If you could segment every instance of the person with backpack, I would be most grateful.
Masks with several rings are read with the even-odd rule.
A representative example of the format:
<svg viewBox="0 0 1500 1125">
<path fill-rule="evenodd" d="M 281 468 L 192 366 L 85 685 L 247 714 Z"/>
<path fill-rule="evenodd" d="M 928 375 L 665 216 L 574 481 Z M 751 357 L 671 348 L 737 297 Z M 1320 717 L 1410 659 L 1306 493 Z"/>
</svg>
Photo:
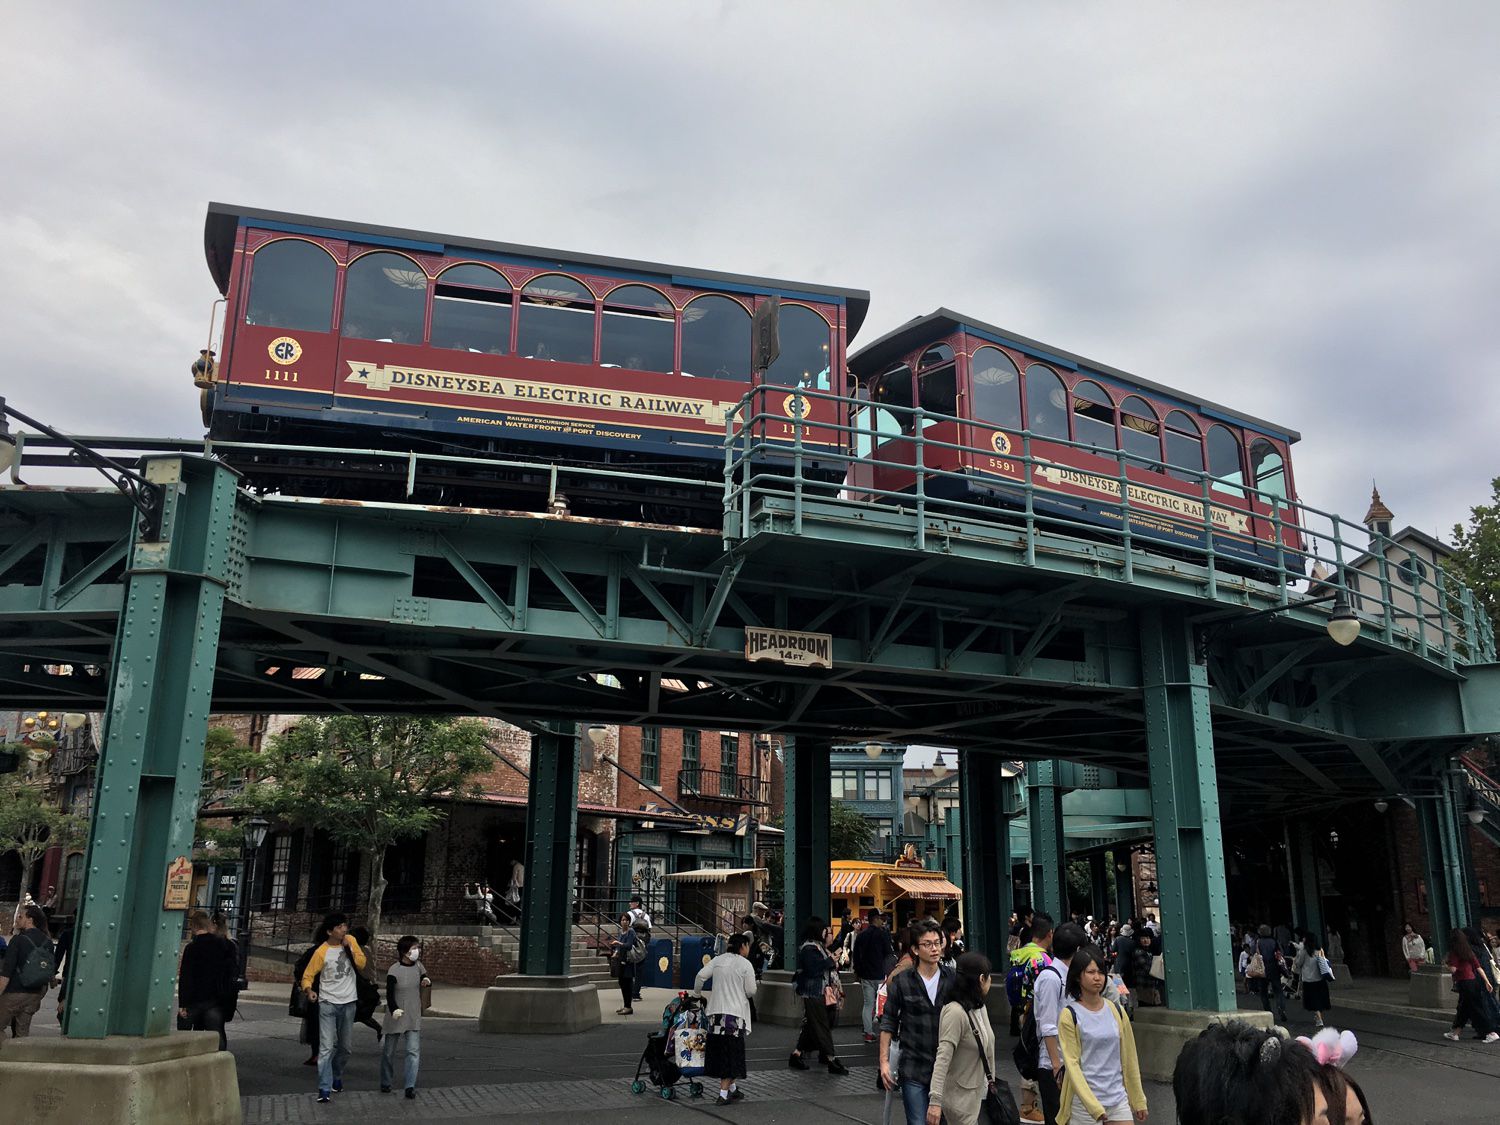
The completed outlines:
<svg viewBox="0 0 1500 1125">
<path fill-rule="evenodd" d="M 652 924 L 651 916 L 644 906 L 642 896 L 635 894 L 630 897 L 628 914 L 637 939 L 643 945 L 635 964 L 644 961 L 651 936 Z M 632 1002 L 642 999 L 640 976 L 637 972 L 633 980 Z"/>
<path fill-rule="evenodd" d="M 0 960 L 0 1046 L 3 1046 L 5 1029 L 9 1029 L 13 1038 L 28 1037 L 32 1019 L 37 1012 L 55 973 L 55 952 L 49 937 L 46 918 L 41 908 L 31 903 L 18 912 L 18 928 Z"/>
<path fill-rule="evenodd" d="M 895 974 L 888 980 L 887 997 L 880 1024 L 879 1077 L 885 1089 L 900 1089 L 907 1125 L 924 1125 L 928 1115 L 931 1083 L 938 1047 L 940 1018 L 943 1008 L 952 997 L 955 977 L 954 970 L 942 968 L 943 938 L 935 921 L 915 922 L 910 930 L 917 959 L 915 969 Z M 890 1064 L 890 1044 L 897 1037 L 901 1044 L 899 1071 L 893 1075 Z"/>
<path fill-rule="evenodd" d="M 854 939 L 852 951 L 853 971 L 860 981 L 863 997 L 862 1013 L 864 1042 L 873 1043 L 876 1039 L 876 1002 L 879 989 L 889 968 L 895 960 L 895 953 L 890 934 L 883 924 L 883 920 L 878 910 L 870 909 L 866 926 Z"/>
<path fill-rule="evenodd" d="M 1261 997 L 1264 1011 L 1274 1011 L 1276 1020 L 1280 1024 L 1285 1025 L 1287 1021 L 1283 980 L 1286 966 L 1285 958 L 1270 926 L 1263 923 L 1258 930 L 1258 935 L 1247 966 L 1246 975 L 1250 989 Z"/>
<path fill-rule="evenodd" d="M 238 964 L 232 947 L 218 936 L 208 912 L 196 908 L 188 913 L 187 922 L 192 936 L 183 951 L 179 966 L 177 1017 L 179 1030 L 204 1030 L 218 1033 L 220 1052 L 227 1049 L 226 1022 L 232 1012 L 226 1012 L 224 1006 L 228 997 L 237 995 L 235 985 L 238 974 Z"/>
<path fill-rule="evenodd" d="M 635 966 L 644 960 L 646 947 L 632 923 L 629 913 L 619 916 L 620 932 L 609 944 L 614 948 L 611 956 L 617 973 L 622 999 L 622 1007 L 616 1011 L 615 1015 L 633 1015 L 633 998 L 635 994 Z"/>
<path fill-rule="evenodd" d="M 1065 981 L 1073 956 L 1087 941 L 1081 926 L 1071 922 L 1058 926 L 1052 941 L 1052 961 L 1035 975 L 1031 1003 L 1023 1017 L 1021 1038 L 1014 1054 L 1023 1077 L 1034 1077 L 1046 1125 L 1066 1125 L 1058 1117 L 1061 1100 L 1061 1085 L 1064 1063 L 1059 1040 L 1059 1020 L 1064 1004 Z M 1027 1074 L 1028 1062 L 1034 1069 L 1034 1073 Z"/>
<path fill-rule="evenodd" d="M 1065 988 L 1070 1001 L 1058 1016 L 1059 1040 L 1063 1061 L 1058 1122 L 1072 1125 L 1142 1121 L 1149 1115 L 1130 1018 L 1119 1004 L 1105 997 L 1106 977 L 1103 954 L 1096 946 L 1084 945 L 1071 957 Z"/>
</svg>

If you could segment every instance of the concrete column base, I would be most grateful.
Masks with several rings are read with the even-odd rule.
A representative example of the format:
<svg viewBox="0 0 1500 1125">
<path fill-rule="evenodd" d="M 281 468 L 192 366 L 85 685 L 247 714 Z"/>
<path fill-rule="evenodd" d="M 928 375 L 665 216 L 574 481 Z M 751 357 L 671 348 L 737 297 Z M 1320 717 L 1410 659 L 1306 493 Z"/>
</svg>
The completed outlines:
<svg viewBox="0 0 1500 1125">
<path fill-rule="evenodd" d="M 1421 965 L 1410 978 L 1408 1001 L 1411 1006 L 1422 1008 L 1446 1008 L 1455 1007 L 1451 972 L 1443 965 Z"/>
<path fill-rule="evenodd" d="M 39 1123 L 68 1122 L 92 1125 L 240 1125 L 242 1116 L 235 1060 L 230 1052 L 218 1052 L 218 1035 L 211 1032 L 190 1032 L 150 1038 L 114 1036 L 98 1039 L 28 1038 L 8 1040 L 0 1056 L 0 1090 L 16 1119 Z"/>
<path fill-rule="evenodd" d="M 599 992 L 592 978 L 582 975 L 551 976 L 511 974 L 497 977 L 484 996 L 478 1020 L 479 1031 L 489 1033 L 568 1034 L 584 1031 L 601 1024 Z"/>
<path fill-rule="evenodd" d="M 795 992 L 792 973 L 784 970 L 767 970 L 758 984 L 755 1000 L 757 1017 L 760 1022 L 781 1026 L 800 1026 L 803 1019 L 803 1001 Z M 844 999 L 838 1014 L 839 1026 L 862 1028 L 863 991 L 859 980 L 847 971 L 840 976 L 844 989 Z"/>
<path fill-rule="evenodd" d="M 1170 1082 L 1179 1055 L 1183 1047 L 1211 1024 L 1239 1020 L 1269 1029 L 1274 1023 L 1272 1013 L 1244 1011 L 1215 1012 L 1207 1011 L 1176 1011 L 1160 1007 L 1138 1007 L 1132 1023 L 1142 1075 L 1147 1080 Z"/>
</svg>

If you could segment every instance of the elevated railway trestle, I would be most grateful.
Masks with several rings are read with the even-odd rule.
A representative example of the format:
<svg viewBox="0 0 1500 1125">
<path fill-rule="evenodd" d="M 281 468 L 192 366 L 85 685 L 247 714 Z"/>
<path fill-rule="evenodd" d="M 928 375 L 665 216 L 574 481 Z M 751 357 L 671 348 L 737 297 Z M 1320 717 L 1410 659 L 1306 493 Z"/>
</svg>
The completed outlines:
<svg viewBox="0 0 1500 1125">
<path fill-rule="evenodd" d="M 531 795 L 532 841 L 521 963 L 526 974 L 566 975 L 570 833 L 559 823 L 576 787 L 576 720 L 724 727 L 786 735 L 789 926 L 827 903 L 828 747 L 853 737 L 957 746 L 966 806 L 996 813 L 965 817 L 969 928 L 977 948 L 1000 948 L 1011 904 L 1003 762 L 1034 761 L 1029 812 L 1040 902 L 1061 893 L 1061 831 L 1048 832 L 1052 761 L 1093 763 L 1150 787 L 1163 925 L 1178 937 L 1166 967 L 1173 1008 L 1232 1009 L 1221 824 L 1346 801 L 1421 792 L 1431 889 L 1439 920 L 1462 910 L 1466 892 L 1452 853 L 1463 812 L 1440 782 L 1454 753 L 1500 727 L 1493 632 L 1465 588 L 1440 571 L 1400 591 L 1394 573 L 1354 601 L 1364 631 L 1347 649 L 1327 639 L 1328 603 L 1298 604 L 1342 585 L 1342 567 L 1368 536 L 1327 514 L 1280 500 L 1276 519 L 1295 526 L 1256 567 L 1218 553 L 1209 480 L 1197 514 L 1205 534 L 1165 548 L 1142 537 L 1140 512 L 1122 452 L 1113 520 L 1082 522 L 1033 503 L 1039 469 L 1025 443 L 1009 456 L 1025 470 L 1013 493 L 992 504 L 942 498 L 927 470 L 920 410 L 902 458 L 914 487 L 883 496 L 855 476 L 869 460 L 850 457 L 843 487 L 801 473 L 801 424 L 777 438 L 777 466 L 749 454 L 790 416 L 754 390 L 728 418 L 721 527 L 706 528 L 411 503 L 251 495 L 211 446 L 152 442 L 141 463 L 163 492 L 161 538 L 143 541 L 124 497 L 95 485 L 9 485 L 0 490 L 0 696 L 7 706 L 106 710 L 106 728 L 66 1026 L 69 1037 L 166 1034 L 173 1024 L 171 989 L 180 918 L 160 908 L 167 861 L 191 850 L 204 734 L 210 711 L 400 711 L 489 715 L 528 726 L 558 770 L 539 772 Z M 747 628 L 826 634 L 831 668 L 747 661 Z M 47 445 L 32 441 L 17 475 L 46 467 Z M 413 454 L 406 491 L 419 491 L 422 468 Z"/>
</svg>

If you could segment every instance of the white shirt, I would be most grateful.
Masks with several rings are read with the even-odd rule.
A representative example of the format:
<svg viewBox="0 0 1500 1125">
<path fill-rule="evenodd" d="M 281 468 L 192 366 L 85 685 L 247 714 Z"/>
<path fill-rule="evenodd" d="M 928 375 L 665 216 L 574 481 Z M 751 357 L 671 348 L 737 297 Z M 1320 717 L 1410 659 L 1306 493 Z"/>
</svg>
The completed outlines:
<svg viewBox="0 0 1500 1125">
<path fill-rule="evenodd" d="M 931 977 L 921 977 L 930 1003 L 935 1006 L 936 1002 L 936 998 L 941 981 L 942 974 L 940 969 L 932 974 Z M 921 976 L 920 971 L 917 975 Z"/>
<path fill-rule="evenodd" d="M 1040 1067 L 1050 1071 L 1052 1067 L 1051 1057 L 1047 1051 L 1045 1040 L 1047 1036 L 1057 1036 L 1059 1016 L 1063 1007 L 1064 981 L 1070 965 L 1056 958 L 1049 966 L 1038 972 L 1034 982 L 1033 1003 L 1038 1034 L 1038 1062 Z"/>
<path fill-rule="evenodd" d="M 632 925 L 638 922 L 644 922 L 647 928 L 652 928 L 652 923 L 650 915 L 645 909 L 638 907 L 633 907 L 628 912 L 628 916 Z"/>
</svg>

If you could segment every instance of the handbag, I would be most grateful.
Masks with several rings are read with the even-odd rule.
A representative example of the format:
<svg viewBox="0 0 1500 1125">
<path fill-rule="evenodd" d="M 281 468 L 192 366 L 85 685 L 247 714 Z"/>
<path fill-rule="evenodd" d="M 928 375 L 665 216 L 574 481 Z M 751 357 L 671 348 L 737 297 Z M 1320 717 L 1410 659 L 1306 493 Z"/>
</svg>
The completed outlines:
<svg viewBox="0 0 1500 1125">
<path fill-rule="evenodd" d="M 425 981 L 419 984 L 420 1007 L 424 1014 L 432 1008 L 432 985 L 430 981 Z"/>
<path fill-rule="evenodd" d="M 1317 958 L 1317 964 L 1321 978 L 1325 982 L 1332 982 L 1336 979 L 1329 960 L 1326 956 L 1319 955 Z"/>
<path fill-rule="evenodd" d="M 1152 979 L 1164 981 L 1165 977 L 1164 958 L 1159 954 L 1153 956 L 1149 971 L 1149 975 Z"/>
<path fill-rule="evenodd" d="M 1020 1113 L 1006 1080 L 994 1078 L 972 1011 L 967 1016 L 987 1081 L 987 1088 L 980 1104 L 978 1119 L 981 1125 L 1020 1125 Z"/>
</svg>

